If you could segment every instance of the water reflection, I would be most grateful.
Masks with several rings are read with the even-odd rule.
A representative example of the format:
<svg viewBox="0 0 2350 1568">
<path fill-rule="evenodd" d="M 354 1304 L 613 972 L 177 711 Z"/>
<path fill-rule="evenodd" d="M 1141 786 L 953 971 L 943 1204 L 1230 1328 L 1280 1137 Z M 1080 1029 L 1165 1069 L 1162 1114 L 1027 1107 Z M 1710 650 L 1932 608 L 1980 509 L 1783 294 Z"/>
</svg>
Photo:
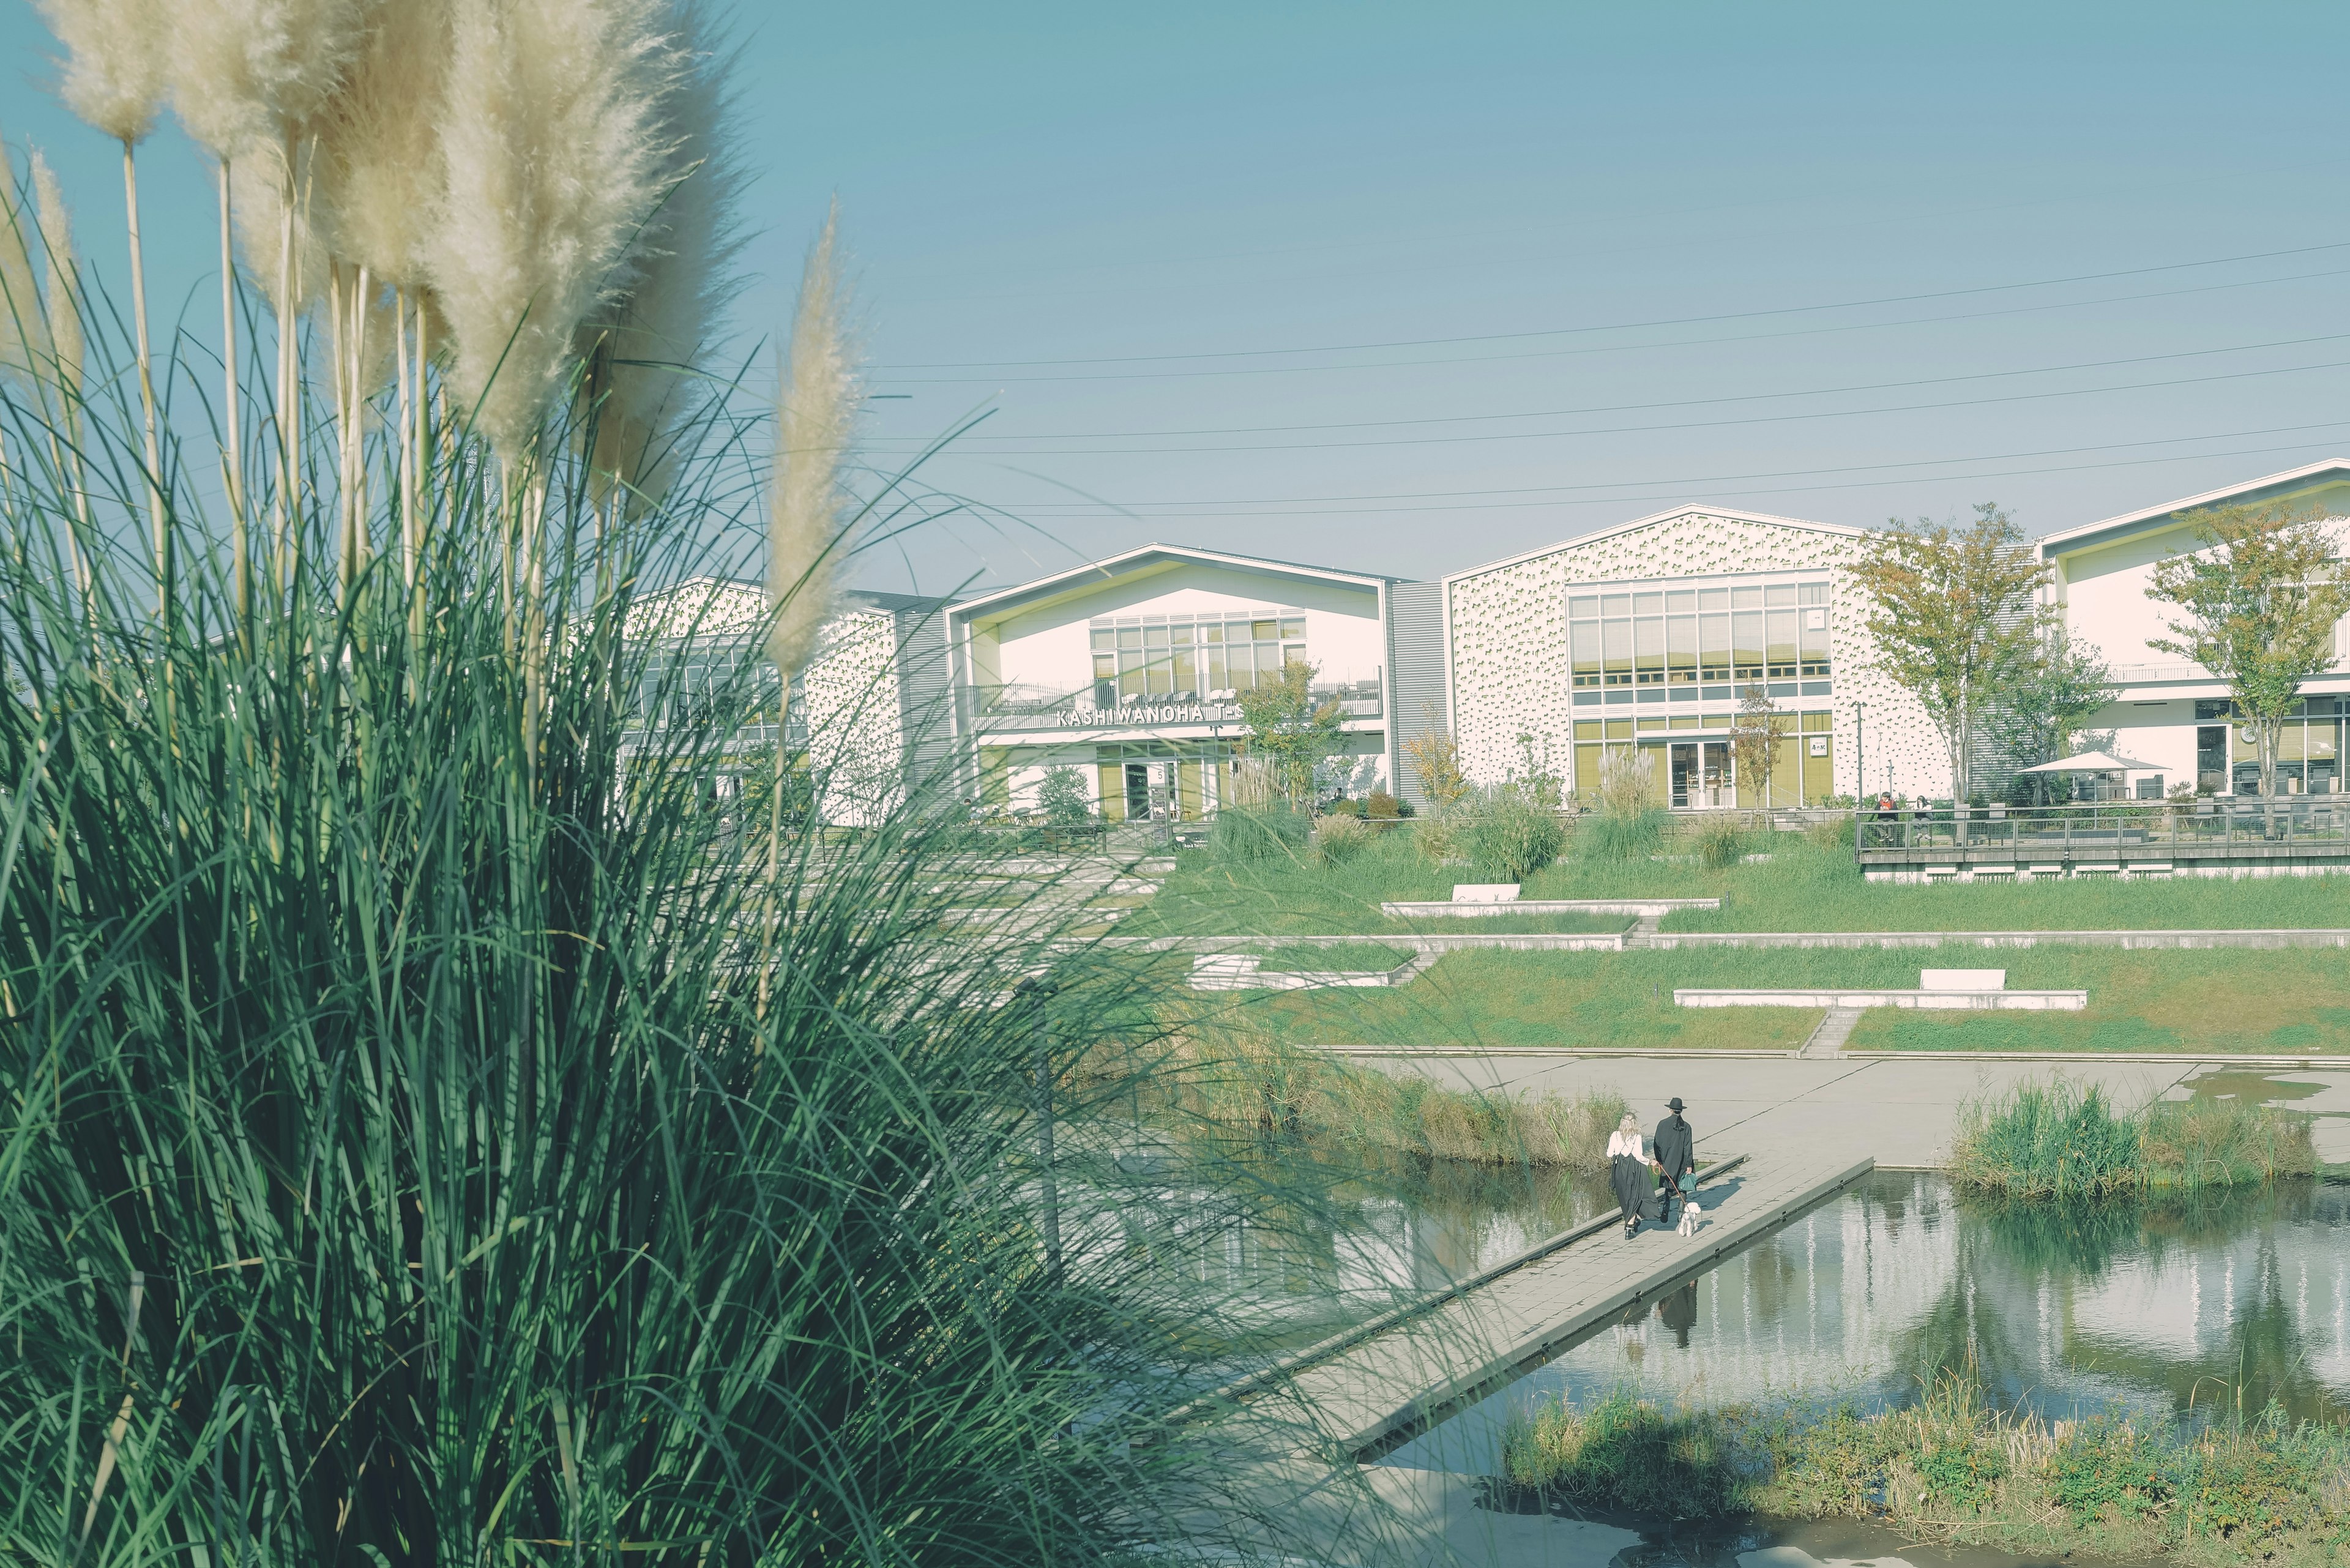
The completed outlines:
<svg viewBox="0 0 2350 1568">
<path fill-rule="evenodd" d="M 1212 1192 L 1187 1180 L 1188 1162 L 1173 1159 L 1132 1167 L 1088 1211 L 1071 1247 L 1074 1258 L 1148 1251 L 1169 1270 L 1179 1295 L 1247 1326 L 1251 1339 L 1230 1348 L 1239 1361 L 1300 1346 L 1483 1270 L 1614 1206 L 1601 1178 L 1423 1160 L 1368 1172 L 1311 1167 L 1291 1150 L 1236 1202 L 1232 1183 L 1251 1186 L 1250 1162 L 1239 1159 L 1222 1167 Z"/>
<path fill-rule="evenodd" d="M 1565 1391 L 1580 1402 L 1628 1384 L 1654 1396 L 1707 1405 L 1807 1394 L 1850 1397 L 1870 1407 L 1905 1401 L 1943 1369 L 1973 1370 L 2007 1402 L 2058 1417 L 2096 1408 L 2260 1411 L 2272 1397 L 2294 1417 L 2343 1418 L 2350 1406 L 2350 1259 L 2343 1245 L 2350 1188 L 2306 1182 L 2180 1205 L 1996 1209 L 1960 1201 L 1939 1176 L 1881 1173 L 1575 1346 L 1524 1379 L 1388 1456 L 1394 1465 L 1486 1470 L 1508 1408 Z"/>
</svg>

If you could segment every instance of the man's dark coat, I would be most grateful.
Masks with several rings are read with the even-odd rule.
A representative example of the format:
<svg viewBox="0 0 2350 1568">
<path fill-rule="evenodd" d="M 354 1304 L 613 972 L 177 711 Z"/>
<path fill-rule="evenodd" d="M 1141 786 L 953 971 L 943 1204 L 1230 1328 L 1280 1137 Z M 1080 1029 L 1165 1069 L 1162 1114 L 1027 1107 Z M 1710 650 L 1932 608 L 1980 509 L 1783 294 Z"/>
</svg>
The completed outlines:
<svg viewBox="0 0 2350 1568">
<path fill-rule="evenodd" d="M 1676 1182 L 1694 1168 L 1693 1149 L 1693 1130 L 1677 1112 L 1657 1125 L 1652 1142 L 1653 1158 L 1662 1166 L 1662 1174 L 1668 1182 Z"/>
</svg>

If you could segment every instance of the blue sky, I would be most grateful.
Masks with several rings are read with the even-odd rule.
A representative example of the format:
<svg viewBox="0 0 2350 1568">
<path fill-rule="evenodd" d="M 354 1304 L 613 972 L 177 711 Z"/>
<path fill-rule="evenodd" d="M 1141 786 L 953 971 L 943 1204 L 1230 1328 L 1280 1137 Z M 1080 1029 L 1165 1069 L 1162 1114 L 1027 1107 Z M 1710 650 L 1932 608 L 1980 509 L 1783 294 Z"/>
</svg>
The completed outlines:
<svg viewBox="0 0 2350 1568">
<path fill-rule="evenodd" d="M 2334 192 L 2350 171 L 2339 81 L 2350 13 L 2338 6 L 1932 6 L 786 5 L 740 10 L 753 242 L 737 325 L 746 343 L 785 319 L 799 256 L 835 192 L 855 252 L 876 391 L 870 459 L 884 470 L 973 412 L 993 410 L 919 478 L 980 508 L 931 525 L 864 569 L 874 587 L 1008 581 L 1154 538 L 1427 576 L 1693 500 L 1856 524 L 2001 502 L 2036 534 L 2350 450 L 2350 216 Z M 91 254 L 118 265 L 117 178 L 109 151 L 43 90 L 47 42 L 26 0 L 0 0 L 0 132 L 43 142 L 68 177 Z M 192 152 L 168 132 L 148 156 L 158 309 L 208 287 L 209 190 Z"/>
</svg>

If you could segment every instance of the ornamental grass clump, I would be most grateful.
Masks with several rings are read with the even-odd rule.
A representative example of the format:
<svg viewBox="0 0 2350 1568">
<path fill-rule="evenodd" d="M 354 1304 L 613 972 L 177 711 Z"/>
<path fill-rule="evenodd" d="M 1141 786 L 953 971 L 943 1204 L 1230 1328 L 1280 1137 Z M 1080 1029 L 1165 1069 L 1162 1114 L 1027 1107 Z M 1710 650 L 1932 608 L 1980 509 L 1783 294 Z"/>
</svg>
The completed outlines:
<svg viewBox="0 0 2350 1568">
<path fill-rule="evenodd" d="M 1496 880 L 1521 883 L 1555 860 L 1565 844 L 1565 833 L 1556 812 L 1517 790 L 1505 786 L 1479 793 L 1474 798 L 1461 839 L 1473 864 L 1485 875 Z"/>
<path fill-rule="evenodd" d="M 596 482 L 598 416 L 576 355 L 518 455 L 470 417 L 443 337 L 411 362 L 409 399 L 361 387 L 359 435 L 337 426 L 349 367 L 330 332 L 247 346 L 286 377 L 239 372 L 235 426 L 203 401 L 218 365 L 193 346 L 162 361 L 161 468 L 150 466 L 136 337 L 69 268 L 34 300 L 55 353 L 0 376 L 0 1542 L 35 1564 L 517 1563 L 549 1550 L 607 1563 L 1084 1563 L 1196 1533 L 1202 1509 L 1241 1516 L 1230 1474 L 1159 1419 L 1218 1371 L 1203 1351 L 1237 1303 L 1116 1241 L 1114 1172 L 1055 1162 L 1043 1131 L 1098 1123 L 1136 1089 L 1135 1065 L 1097 1021 L 1137 1007 L 1131 972 L 1093 960 L 1030 871 L 1005 867 L 921 777 L 829 828 L 854 742 L 811 711 L 806 752 L 781 768 L 767 745 L 785 686 L 765 654 L 779 608 L 713 582 L 758 559 L 774 473 L 769 410 L 722 384 L 677 423 L 674 481 L 631 515 Z M 976 941 L 941 888 L 1027 887 L 1037 900 Z M 1189 1214 L 1213 1231 L 1233 1214 L 1208 1150 Z M 237 429 L 246 491 L 204 456 Z M 157 495 L 172 549 L 149 550 Z"/>
<path fill-rule="evenodd" d="M 2060 1078 L 2045 1085 L 2021 1085 L 2005 1096 L 1972 1102 L 1963 1108 L 1950 1159 L 1951 1176 L 1963 1186 L 2026 1200 L 2101 1197 L 2155 1189 L 2188 1189 L 2251 1183 L 2314 1172 L 2315 1160 L 2307 1117 L 2235 1097 L 2153 1103 L 2132 1116 L 2116 1116 L 2096 1085 L 2083 1086 Z"/>
</svg>

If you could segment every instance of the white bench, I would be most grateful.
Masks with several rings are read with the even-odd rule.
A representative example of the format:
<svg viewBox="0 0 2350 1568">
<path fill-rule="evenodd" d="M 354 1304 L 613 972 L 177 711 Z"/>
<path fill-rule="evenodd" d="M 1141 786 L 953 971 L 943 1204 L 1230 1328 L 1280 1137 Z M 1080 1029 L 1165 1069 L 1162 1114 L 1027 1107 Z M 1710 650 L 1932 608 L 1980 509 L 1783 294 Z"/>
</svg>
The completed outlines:
<svg viewBox="0 0 2350 1568">
<path fill-rule="evenodd" d="M 2005 972 L 2004 969 L 1924 969 L 1920 971 L 1919 989 L 1925 991 L 1996 992 L 2005 990 Z"/>
</svg>

